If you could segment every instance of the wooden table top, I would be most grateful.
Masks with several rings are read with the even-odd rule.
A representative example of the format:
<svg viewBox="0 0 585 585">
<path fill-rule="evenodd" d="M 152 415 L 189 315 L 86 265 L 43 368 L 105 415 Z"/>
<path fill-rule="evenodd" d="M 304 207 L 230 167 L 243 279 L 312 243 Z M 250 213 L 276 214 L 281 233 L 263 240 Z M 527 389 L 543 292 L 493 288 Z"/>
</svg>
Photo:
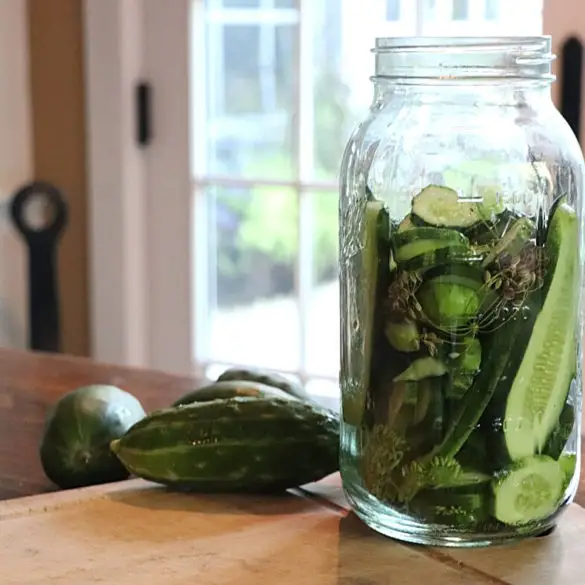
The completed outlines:
<svg viewBox="0 0 585 585">
<path fill-rule="evenodd" d="M 38 458 L 38 446 L 47 409 L 62 395 L 78 386 L 97 383 L 112 384 L 130 392 L 140 400 L 147 411 L 167 406 L 184 393 L 200 385 L 195 378 L 177 376 L 158 371 L 139 369 L 101 364 L 82 358 L 1 349 L 0 354 L 0 500 L 38 494 L 55 490 L 54 486 L 45 477 Z M 581 480 L 576 502 L 585 508 L 585 458 L 582 458 Z"/>
</svg>

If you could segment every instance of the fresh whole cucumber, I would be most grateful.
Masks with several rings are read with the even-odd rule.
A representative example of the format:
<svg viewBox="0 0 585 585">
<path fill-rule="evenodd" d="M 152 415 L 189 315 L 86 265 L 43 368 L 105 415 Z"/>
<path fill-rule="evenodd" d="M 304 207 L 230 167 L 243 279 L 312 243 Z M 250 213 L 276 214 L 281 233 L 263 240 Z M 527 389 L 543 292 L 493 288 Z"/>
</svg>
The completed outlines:
<svg viewBox="0 0 585 585">
<path fill-rule="evenodd" d="M 297 398 L 305 400 L 309 398 L 309 396 L 301 383 L 293 381 L 280 374 L 266 371 L 259 368 L 250 367 L 246 368 L 236 368 L 234 367 L 227 370 L 218 377 L 217 382 L 230 381 L 247 381 L 260 383 L 277 388 Z"/>
<path fill-rule="evenodd" d="M 50 480 L 62 489 L 74 488 L 123 480 L 128 478 L 128 472 L 116 457 L 110 452 L 110 442 L 120 437 L 135 423 L 145 416 L 145 412 L 140 402 L 132 395 L 115 386 L 96 384 L 77 388 L 62 396 L 53 406 L 47 415 L 39 449 L 40 461 L 45 473 Z"/>
<path fill-rule="evenodd" d="M 175 401 L 172 406 L 177 406 L 200 402 L 237 397 L 267 398 L 267 397 L 295 399 L 293 395 L 289 394 L 278 388 L 257 382 L 247 381 L 229 381 L 215 382 L 187 393 Z"/>
<path fill-rule="evenodd" d="M 111 448 L 130 473 L 147 480 L 177 488 L 200 492 L 223 493 L 280 491 L 319 480 L 338 470 L 339 446 L 339 421 L 336 414 L 315 404 L 291 399 L 238 397 L 197 403 L 154 412 L 135 425 L 120 439 L 112 442 Z"/>
</svg>

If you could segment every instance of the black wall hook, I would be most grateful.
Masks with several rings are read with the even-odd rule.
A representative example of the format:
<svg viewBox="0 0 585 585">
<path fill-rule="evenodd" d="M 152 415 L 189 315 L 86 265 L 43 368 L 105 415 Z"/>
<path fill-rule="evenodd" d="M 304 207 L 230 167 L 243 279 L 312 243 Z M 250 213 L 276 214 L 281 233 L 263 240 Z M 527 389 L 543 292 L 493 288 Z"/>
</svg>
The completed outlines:
<svg viewBox="0 0 585 585">
<path fill-rule="evenodd" d="M 57 245 L 68 220 L 68 206 L 62 193 L 50 183 L 38 181 L 26 185 L 17 191 L 13 197 L 10 207 L 12 220 L 28 246 L 29 256 L 29 347 L 33 350 L 56 352 L 61 352 L 60 319 L 57 279 Z M 39 227 L 32 225 L 26 211 L 31 202 L 38 199 L 43 200 L 49 219 Z"/>
<path fill-rule="evenodd" d="M 560 81 L 561 87 L 560 110 L 579 141 L 581 142 L 580 137 L 582 97 L 583 55 L 583 44 L 579 38 L 571 36 L 562 44 L 561 51 L 561 70 Z"/>
</svg>

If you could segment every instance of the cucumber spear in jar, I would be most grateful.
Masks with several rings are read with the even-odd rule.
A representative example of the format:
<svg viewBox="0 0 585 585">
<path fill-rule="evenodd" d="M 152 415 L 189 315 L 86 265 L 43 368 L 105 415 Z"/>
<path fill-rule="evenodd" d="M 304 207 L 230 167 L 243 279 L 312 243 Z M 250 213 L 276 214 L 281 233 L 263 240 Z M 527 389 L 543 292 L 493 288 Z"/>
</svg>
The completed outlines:
<svg viewBox="0 0 585 585">
<path fill-rule="evenodd" d="M 536 244 L 536 225 L 532 218 L 493 206 L 493 202 L 461 203 L 448 188 L 430 186 L 414 198 L 411 212 L 392 236 L 392 253 L 397 265 L 384 296 L 378 290 L 375 305 L 384 307 L 384 338 L 370 337 L 382 347 L 373 347 L 371 353 L 387 351 L 389 361 L 399 356 L 404 369 L 386 385 L 387 401 L 380 400 L 380 389 L 366 386 L 374 409 L 382 405 L 364 432 L 363 469 L 364 486 L 376 497 L 428 520 L 458 526 L 498 523 L 524 525 L 553 513 L 564 493 L 566 473 L 559 462 L 567 439 L 567 396 L 575 370 L 575 338 L 573 326 L 577 310 L 573 292 L 578 274 L 574 251 L 577 244 L 577 219 L 574 211 L 562 199 L 553 209 L 543 247 Z M 480 469 L 487 459 L 467 456 L 479 443 L 492 454 L 496 467 Z"/>
</svg>

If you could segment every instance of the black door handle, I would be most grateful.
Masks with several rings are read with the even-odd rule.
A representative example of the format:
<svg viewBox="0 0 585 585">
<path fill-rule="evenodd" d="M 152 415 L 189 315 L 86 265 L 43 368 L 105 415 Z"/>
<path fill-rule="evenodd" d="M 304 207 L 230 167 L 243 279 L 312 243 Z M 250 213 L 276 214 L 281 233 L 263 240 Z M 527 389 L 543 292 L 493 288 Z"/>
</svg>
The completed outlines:
<svg viewBox="0 0 585 585">
<path fill-rule="evenodd" d="M 60 316 L 57 285 L 57 245 L 68 219 L 68 208 L 62 193 L 54 186 L 45 182 L 32 182 L 16 192 L 11 203 L 11 214 L 13 222 L 28 245 L 29 259 L 29 346 L 32 350 L 55 352 L 61 352 L 60 325 Z M 27 215 L 27 208 L 34 199 L 43 201 L 45 209 L 42 226 L 31 225 L 31 219 Z"/>
</svg>

